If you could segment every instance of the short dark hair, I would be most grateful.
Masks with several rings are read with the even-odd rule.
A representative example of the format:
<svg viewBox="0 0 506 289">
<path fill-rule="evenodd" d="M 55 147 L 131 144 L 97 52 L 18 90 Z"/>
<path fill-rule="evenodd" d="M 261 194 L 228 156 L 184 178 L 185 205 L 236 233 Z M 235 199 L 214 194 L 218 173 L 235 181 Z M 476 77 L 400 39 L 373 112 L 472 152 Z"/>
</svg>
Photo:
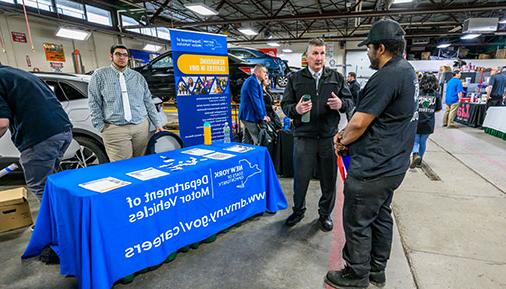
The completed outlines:
<svg viewBox="0 0 506 289">
<path fill-rule="evenodd" d="M 129 52 L 129 51 L 127 47 L 125 45 L 121 44 L 115 44 L 111 46 L 110 50 L 110 54 L 114 54 L 115 50 L 118 49 L 123 49 L 127 50 L 128 54 Z"/>
<path fill-rule="evenodd" d="M 356 79 L 356 73 L 354 72 L 349 72 L 348 75 L 349 75 Z"/>
<path fill-rule="evenodd" d="M 403 38 L 402 40 L 381 40 L 381 41 L 377 43 L 373 43 L 374 49 L 378 49 L 381 43 L 385 46 L 385 49 L 395 56 L 401 56 L 404 52 L 406 46 L 406 42 Z"/>
<path fill-rule="evenodd" d="M 459 69 L 455 69 L 452 73 L 453 76 L 455 76 L 461 72 Z"/>
<path fill-rule="evenodd" d="M 422 77 L 419 82 L 420 90 L 424 92 L 434 92 L 438 90 L 439 88 L 438 80 L 436 76 L 432 73 L 424 73 Z"/>
</svg>

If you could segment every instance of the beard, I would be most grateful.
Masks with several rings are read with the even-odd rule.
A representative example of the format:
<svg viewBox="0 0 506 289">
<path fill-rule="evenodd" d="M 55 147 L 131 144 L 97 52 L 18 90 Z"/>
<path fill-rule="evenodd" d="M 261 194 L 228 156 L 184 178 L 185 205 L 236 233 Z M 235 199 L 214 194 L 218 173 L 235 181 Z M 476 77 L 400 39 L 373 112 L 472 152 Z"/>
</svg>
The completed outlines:
<svg viewBox="0 0 506 289">
<path fill-rule="evenodd" d="M 379 60 L 376 58 L 369 56 L 370 64 L 370 68 L 374 70 L 378 70 L 379 68 Z"/>
</svg>

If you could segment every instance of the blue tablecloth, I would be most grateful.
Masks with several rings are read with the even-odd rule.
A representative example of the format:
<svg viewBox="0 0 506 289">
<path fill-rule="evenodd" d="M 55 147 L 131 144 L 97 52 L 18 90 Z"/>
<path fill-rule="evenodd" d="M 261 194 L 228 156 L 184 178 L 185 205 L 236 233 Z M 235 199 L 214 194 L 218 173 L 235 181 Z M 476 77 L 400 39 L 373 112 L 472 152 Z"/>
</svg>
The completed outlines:
<svg viewBox="0 0 506 289">
<path fill-rule="evenodd" d="M 224 150 L 236 143 L 194 147 L 71 171 L 65 171 L 48 177 L 35 229 L 23 258 L 39 255 L 44 247 L 51 245 L 60 257 L 60 273 L 77 277 L 80 288 L 111 288 L 114 282 L 130 274 L 161 263 L 173 252 L 180 248 L 205 239 L 256 214 L 266 211 L 275 212 L 288 206 L 267 150 L 260 146 L 243 153 Z M 98 193 L 79 186 L 82 184 L 106 177 L 112 177 L 131 184 L 103 193 Z M 196 148 L 205 149 L 235 155 L 225 160 L 215 160 L 210 157 L 189 155 L 183 152 Z M 126 174 L 151 167 L 170 174 L 168 175 L 143 181 Z"/>
</svg>

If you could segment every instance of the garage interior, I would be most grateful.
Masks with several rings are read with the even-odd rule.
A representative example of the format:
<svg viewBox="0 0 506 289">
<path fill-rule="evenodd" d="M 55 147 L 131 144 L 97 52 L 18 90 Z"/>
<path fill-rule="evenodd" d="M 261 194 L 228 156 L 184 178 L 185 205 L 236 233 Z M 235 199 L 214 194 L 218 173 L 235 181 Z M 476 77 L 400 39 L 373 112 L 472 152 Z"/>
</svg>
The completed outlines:
<svg viewBox="0 0 506 289">
<path fill-rule="evenodd" d="M 92 74 L 97 68 L 110 65 L 109 47 L 120 42 L 137 53 L 130 67 L 142 67 L 171 48 L 169 29 L 181 29 L 227 35 L 229 48 L 276 49 L 276 56 L 283 59 L 291 72 L 302 68 L 302 59 L 309 40 L 318 37 L 326 41 L 326 65 L 345 75 L 351 71 L 356 72 L 358 81 L 364 85 L 373 73 L 363 47 L 358 47 L 376 20 L 392 19 L 400 23 L 406 33 L 407 45 L 405 56 L 418 71 L 439 72 L 441 66 L 492 67 L 506 66 L 506 1 L 500 0 L 253 0 L 216 0 L 194 1 L 170 0 L 145 1 L 133 0 L 0 0 L 0 63 L 28 71 L 61 75 Z M 387 274 L 389 289 L 490 288 L 506 288 L 506 230 L 506 177 L 506 142 L 469 126 L 450 131 L 440 128 L 441 113 L 436 116 L 437 127 L 428 144 L 428 159 L 421 169 L 410 169 L 403 184 L 396 192 L 393 204 L 395 220 L 394 244 Z M 326 272 L 343 267 L 340 251 L 344 243 L 340 212 L 343 204 L 342 181 L 337 181 L 338 197 L 333 217 L 336 228 L 330 233 L 321 232 L 317 225 L 320 190 L 318 180 L 313 180 L 308 190 L 306 219 L 294 228 L 283 226 L 292 205 L 292 178 L 279 177 L 280 182 L 289 205 L 287 210 L 254 217 L 218 236 L 216 241 L 193 246 L 188 250 L 180 251 L 175 259 L 118 281 L 114 288 L 214 288 L 297 289 L 332 288 L 322 282 Z M 29 227 L 0 234 L 0 289 L 37 288 L 78 288 L 73 276 L 61 276 L 58 264 L 47 265 L 35 258 L 20 259 L 32 235 Z M 167 127 L 177 133 L 177 108 L 173 97 L 158 106 L 167 118 Z M 0 179 L 0 191 L 25 184 L 22 173 L 18 171 Z M 49 61 L 45 48 L 57 45 L 66 57 Z M 203 4 L 213 15 L 202 15 L 190 9 L 191 4 Z M 33 195 L 28 197 L 35 222 L 40 203 Z M 473 27 L 489 20 L 496 27 L 478 32 Z M 272 91 L 280 100 L 284 88 L 276 80 Z M 91 165 L 107 162 L 106 157 L 95 154 Z M 82 40 L 71 39 L 64 35 L 66 28 L 73 38 L 82 33 Z M 94 147 L 101 144 L 88 139 Z M 343 117 L 340 128 L 347 123 Z"/>
</svg>

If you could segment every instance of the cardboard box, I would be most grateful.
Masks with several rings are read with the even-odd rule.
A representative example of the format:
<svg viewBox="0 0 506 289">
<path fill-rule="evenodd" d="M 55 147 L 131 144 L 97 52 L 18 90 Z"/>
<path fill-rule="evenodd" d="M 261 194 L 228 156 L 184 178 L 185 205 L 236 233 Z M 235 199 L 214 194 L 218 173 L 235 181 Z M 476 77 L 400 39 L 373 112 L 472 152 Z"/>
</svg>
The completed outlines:
<svg viewBox="0 0 506 289">
<path fill-rule="evenodd" d="M 28 226 L 33 224 L 32 216 L 29 205 L 27 199 L 27 192 L 25 188 L 17 188 L 8 190 L 0 191 L 0 232 L 4 232 Z"/>
<path fill-rule="evenodd" d="M 430 60 L 431 52 L 422 52 L 421 55 L 421 60 Z"/>
<path fill-rule="evenodd" d="M 506 49 L 499 49 L 496 51 L 496 55 L 495 58 L 499 58 L 502 59 L 506 58 Z"/>
<path fill-rule="evenodd" d="M 488 54 L 479 54 L 478 60 L 479 59 L 489 59 L 492 57 Z"/>
</svg>

